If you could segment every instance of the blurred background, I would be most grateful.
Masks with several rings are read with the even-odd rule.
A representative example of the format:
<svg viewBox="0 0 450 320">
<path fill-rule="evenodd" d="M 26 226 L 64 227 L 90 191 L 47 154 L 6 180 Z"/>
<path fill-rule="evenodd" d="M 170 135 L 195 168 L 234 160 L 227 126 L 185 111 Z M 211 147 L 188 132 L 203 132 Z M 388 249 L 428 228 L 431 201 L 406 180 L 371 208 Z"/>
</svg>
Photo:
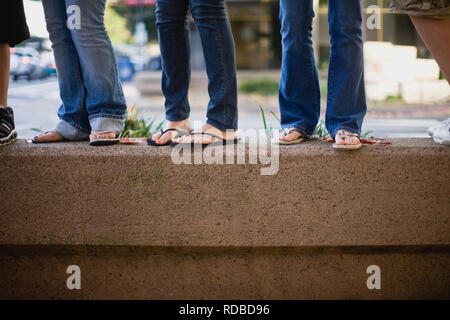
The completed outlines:
<svg viewBox="0 0 450 320">
<path fill-rule="evenodd" d="M 365 48 L 366 88 L 369 109 L 363 130 L 378 137 L 427 137 L 426 128 L 450 116 L 450 87 L 415 30 L 408 16 L 388 12 L 389 0 L 363 0 L 364 19 L 363 24 Z M 279 13 L 279 0 L 227 0 L 227 7 L 236 44 L 238 73 L 240 128 L 264 128 L 261 109 L 265 112 L 266 126 L 278 128 L 278 85 L 280 76 L 281 56 Z M 119 71 L 128 105 L 135 106 L 140 119 L 157 123 L 164 120 L 164 99 L 161 92 L 161 61 L 155 24 L 155 0 L 108 0 L 105 16 L 105 22 L 117 56 Z M 41 1 L 35 0 L 24 0 L 27 19 L 32 38 L 21 45 L 11 50 L 11 83 L 8 99 L 16 114 L 16 125 L 21 138 L 33 137 L 37 132 L 52 129 L 58 120 L 56 112 L 60 102 L 55 65 L 46 27 Z M 190 97 L 193 120 L 204 121 L 208 101 L 207 82 L 201 42 L 193 20 L 189 17 L 192 75 Z M 316 11 L 313 36 L 322 94 L 322 118 L 326 105 L 329 44 L 327 17 L 327 0 L 314 0 Z M 366 25 L 375 21 L 374 12 L 381 25 L 380 29 L 371 29 Z M 373 10 L 374 4 L 379 9 Z"/>
</svg>

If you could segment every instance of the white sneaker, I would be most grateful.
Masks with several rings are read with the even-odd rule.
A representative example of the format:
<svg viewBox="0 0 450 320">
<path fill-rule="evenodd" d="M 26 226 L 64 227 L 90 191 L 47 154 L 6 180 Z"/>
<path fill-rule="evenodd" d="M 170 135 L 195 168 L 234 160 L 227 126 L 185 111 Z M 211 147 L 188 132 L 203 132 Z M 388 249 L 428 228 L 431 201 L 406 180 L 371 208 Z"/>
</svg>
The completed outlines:
<svg viewBox="0 0 450 320">
<path fill-rule="evenodd" d="M 450 146 L 450 118 L 447 119 L 440 124 L 438 128 L 436 128 L 433 132 L 433 140 L 437 143 L 444 145 Z"/>
<path fill-rule="evenodd" d="M 440 127 L 442 123 L 438 123 L 433 125 L 428 128 L 427 133 L 430 137 L 433 137 L 434 132 Z"/>
</svg>

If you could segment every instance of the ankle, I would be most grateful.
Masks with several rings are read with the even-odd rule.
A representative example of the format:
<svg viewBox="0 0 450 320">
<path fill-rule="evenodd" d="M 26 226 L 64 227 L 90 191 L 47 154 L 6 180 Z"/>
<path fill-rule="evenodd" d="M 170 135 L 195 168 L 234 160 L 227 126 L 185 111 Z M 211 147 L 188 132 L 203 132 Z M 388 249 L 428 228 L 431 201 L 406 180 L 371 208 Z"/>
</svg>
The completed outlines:
<svg viewBox="0 0 450 320">
<path fill-rule="evenodd" d="M 171 128 L 177 128 L 190 129 L 191 125 L 190 123 L 190 119 L 184 119 L 186 120 L 176 121 L 169 121 L 168 123 L 168 127 Z"/>
</svg>

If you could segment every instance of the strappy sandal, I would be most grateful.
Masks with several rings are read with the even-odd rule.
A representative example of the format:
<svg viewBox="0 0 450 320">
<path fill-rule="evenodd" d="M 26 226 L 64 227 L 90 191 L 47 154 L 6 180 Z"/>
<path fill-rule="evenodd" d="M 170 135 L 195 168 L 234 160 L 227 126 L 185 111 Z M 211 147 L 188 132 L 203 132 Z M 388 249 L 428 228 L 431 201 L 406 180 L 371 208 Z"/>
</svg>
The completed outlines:
<svg viewBox="0 0 450 320">
<path fill-rule="evenodd" d="M 115 144 L 119 143 L 120 139 L 119 138 L 120 134 L 117 131 L 113 130 L 107 130 L 103 131 L 92 131 L 91 133 L 95 138 L 95 140 L 90 140 L 90 145 L 93 146 L 106 146 Z M 108 133 L 114 133 L 115 137 L 111 139 L 112 138 L 100 138 L 101 135 L 107 134 Z"/>
<path fill-rule="evenodd" d="M 190 136 L 198 135 L 203 136 L 208 136 L 213 137 L 218 140 L 210 143 L 197 143 L 193 142 L 187 143 L 178 143 L 172 142 L 172 146 L 181 145 L 179 146 L 187 147 L 191 147 L 200 146 L 204 147 L 209 146 L 222 146 L 230 144 L 235 144 L 239 142 L 239 138 L 231 139 L 225 139 L 217 135 L 205 132 L 190 132 L 189 135 Z"/>
<path fill-rule="evenodd" d="M 360 149 L 362 145 L 360 139 L 359 135 L 354 133 L 347 133 L 342 130 L 340 130 L 335 134 L 337 135 L 343 139 L 346 140 L 347 138 L 354 137 L 358 138 L 359 142 L 358 144 L 353 145 L 349 145 L 343 144 L 345 145 L 339 145 L 335 143 L 333 143 L 333 148 L 339 150 L 356 150 Z"/>
<path fill-rule="evenodd" d="M 168 132 L 174 131 L 178 133 L 173 137 L 171 138 L 175 138 L 183 136 L 189 134 L 190 131 L 184 129 L 170 128 L 165 130 L 162 129 L 160 130 L 161 136 Z M 168 146 L 172 144 L 172 142 L 171 140 L 164 144 L 159 144 L 154 140 L 151 137 L 146 140 L 148 145 L 153 146 L 158 146 L 156 147 L 163 146 Z"/>
<path fill-rule="evenodd" d="M 68 141 L 57 132 L 53 130 L 49 130 L 51 131 L 44 132 L 30 140 L 28 140 L 28 142 L 31 141 L 33 143 L 37 144 L 46 143 L 50 143 L 63 142 Z M 49 133 L 54 133 L 59 134 L 62 138 L 62 140 L 46 141 L 40 141 L 36 140 L 36 138 L 47 134 Z"/>
<path fill-rule="evenodd" d="M 272 139 L 272 143 L 273 143 L 281 145 L 291 145 L 298 144 L 304 141 L 307 137 L 306 135 L 296 128 L 290 127 L 291 128 L 286 128 L 282 131 L 281 135 L 284 136 L 286 136 L 293 132 L 297 132 L 301 134 L 300 135 L 297 139 L 290 141 L 283 141 L 278 138 L 279 139 Z"/>
</svg>

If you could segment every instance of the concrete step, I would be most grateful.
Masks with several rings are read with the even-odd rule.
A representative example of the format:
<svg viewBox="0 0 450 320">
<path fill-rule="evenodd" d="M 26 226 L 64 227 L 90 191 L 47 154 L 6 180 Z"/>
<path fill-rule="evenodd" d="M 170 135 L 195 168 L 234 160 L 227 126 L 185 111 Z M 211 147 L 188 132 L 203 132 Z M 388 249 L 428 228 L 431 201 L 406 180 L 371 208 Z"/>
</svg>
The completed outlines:
<svg viewBox="0 0 450 320">
<path fill-rule="evenodd" d="M 270 176 L 261 176 L 262 164 L 206 165 L 173 164 L 170 149 L 141 146 L 115 146 L 107 148 L 93 148 L 84 143 L 68 143 L 33 145 L 20 142 L 0 149 L 0 188 L 2 213 L 0 223 L 0 298 L 259 298 L 263 299 L 298 298 L 450 298 L 450 189 L 450 148 L 436 145 L 429 139 L 394 139 L 392 146 L 365 146 L 358 152 L 334 152 L 329 143 L 310 141 L 294 147 L 281 147 L 278 174 Z M 80 265 L 84 279 L 82 290 L 68 290 L 65 285 L 67 265 Z M 379 265 L 383 280 L 381 290 L 369 290 L 366 285 L 369 265 Z"/>
</svg>

